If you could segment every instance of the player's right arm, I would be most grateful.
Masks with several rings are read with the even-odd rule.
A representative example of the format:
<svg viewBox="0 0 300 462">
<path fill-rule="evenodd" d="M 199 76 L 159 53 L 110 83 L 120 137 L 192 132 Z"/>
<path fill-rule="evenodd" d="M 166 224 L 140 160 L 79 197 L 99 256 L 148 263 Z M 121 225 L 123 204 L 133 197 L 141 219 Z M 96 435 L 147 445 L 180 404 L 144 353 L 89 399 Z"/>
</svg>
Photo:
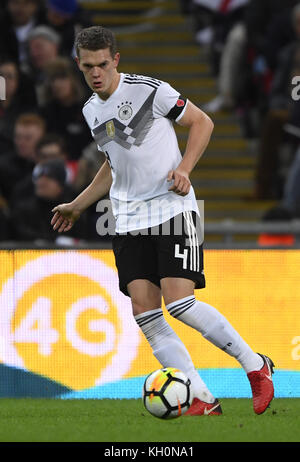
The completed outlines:
<svg viewBox="0 0 300 462">
<path fill-rule="evenodd" d="M 112 182 L 111 169 L 107 160 L 106 160 L 99 170 L 92 182 L 71 202 L 58 205 L 52 209 L 54 215 L 51 221 L 54 230 L 61 232 L 66 232 L 70 230 L 75 222 L 79 219 L 80 216 L 89 206 L 103 197 L 109 192 Z"/>
</svg>

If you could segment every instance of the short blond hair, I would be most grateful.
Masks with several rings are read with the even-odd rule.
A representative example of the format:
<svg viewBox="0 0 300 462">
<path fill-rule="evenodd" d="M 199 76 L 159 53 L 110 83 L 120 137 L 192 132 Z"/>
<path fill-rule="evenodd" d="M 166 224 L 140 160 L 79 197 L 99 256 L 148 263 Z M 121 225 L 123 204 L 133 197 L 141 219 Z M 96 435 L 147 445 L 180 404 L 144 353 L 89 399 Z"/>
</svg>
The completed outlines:
<svg viewBox="0 0 300 462">
<path fill-rule="evenodd" d="M 43 132 L 45 132 L 46 126 L 45 120 L 38 114 L 34 113 L 23 113 L 16 119 L 15 126 L 18 125 L 22 125 L 26 126 L 33 125 L 39 126 Z"/>
</svg>

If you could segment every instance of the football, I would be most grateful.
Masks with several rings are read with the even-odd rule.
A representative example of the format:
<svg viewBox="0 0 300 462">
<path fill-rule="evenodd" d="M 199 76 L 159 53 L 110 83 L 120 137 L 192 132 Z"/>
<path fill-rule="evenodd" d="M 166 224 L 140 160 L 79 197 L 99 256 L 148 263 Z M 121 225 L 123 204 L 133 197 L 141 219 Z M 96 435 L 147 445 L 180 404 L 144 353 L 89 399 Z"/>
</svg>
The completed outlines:
<svg viewBox="0 0 300 462">
<path fill-rule="evenodd" d="M 183 372 L 175 368 L 170 367 L 157 370 L 148 375 L 144 383 L 143 390 L 143 402 L 146 409 L 154 416 L 163 419 L 169 419 L 176 418 L 184 414 L 189 408 L 193 399 L 193 395 L 191 387 L 191 382 Z"/>
</svg>

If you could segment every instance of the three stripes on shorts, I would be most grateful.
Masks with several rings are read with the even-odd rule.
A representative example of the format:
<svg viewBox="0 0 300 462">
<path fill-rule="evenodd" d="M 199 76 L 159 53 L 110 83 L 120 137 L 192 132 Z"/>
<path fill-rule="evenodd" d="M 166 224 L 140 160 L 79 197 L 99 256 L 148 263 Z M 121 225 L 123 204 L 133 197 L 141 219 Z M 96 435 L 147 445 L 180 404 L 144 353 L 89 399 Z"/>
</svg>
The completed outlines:
<svg viewBox="0 0 300 462">
<path fill-rule="evenodd" d="M 175 244 L 175 258 L 181 258 L 182 260 L 183 269 L 188 269 L 188 252 L 189 254 L 189 270 L 199 272 L 200 266 L 200 262 L 199 241 L 196 228 L 193 219 L 192 211 L 182 212 L 186 223 L 186 230 L 187 238 L 188 242 L 182 253 L 180 253 L 180 244 Z"/>
</svg>

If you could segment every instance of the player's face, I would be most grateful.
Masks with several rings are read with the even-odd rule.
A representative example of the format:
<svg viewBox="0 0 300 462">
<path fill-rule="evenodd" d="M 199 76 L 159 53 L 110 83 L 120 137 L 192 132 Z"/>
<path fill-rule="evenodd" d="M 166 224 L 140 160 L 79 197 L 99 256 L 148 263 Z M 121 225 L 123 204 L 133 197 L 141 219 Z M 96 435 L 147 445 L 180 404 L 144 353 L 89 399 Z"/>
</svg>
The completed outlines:
<svg viewBox="0 0 300 462">
<path fill-rule="evenodd" d="M 107 49 L 101 49 L 94 51 L 84 49 L 80 49 L 80 55 L 77 59 L 78 66 L 83 73 L 88 86 L 103 99 L 107 99 L 114 91 L 117 87 L 119 82 L 119 74 L 117 70 L 120 56 L 117 52 L 113 58 L 108 47 Z"/>
</svg>

